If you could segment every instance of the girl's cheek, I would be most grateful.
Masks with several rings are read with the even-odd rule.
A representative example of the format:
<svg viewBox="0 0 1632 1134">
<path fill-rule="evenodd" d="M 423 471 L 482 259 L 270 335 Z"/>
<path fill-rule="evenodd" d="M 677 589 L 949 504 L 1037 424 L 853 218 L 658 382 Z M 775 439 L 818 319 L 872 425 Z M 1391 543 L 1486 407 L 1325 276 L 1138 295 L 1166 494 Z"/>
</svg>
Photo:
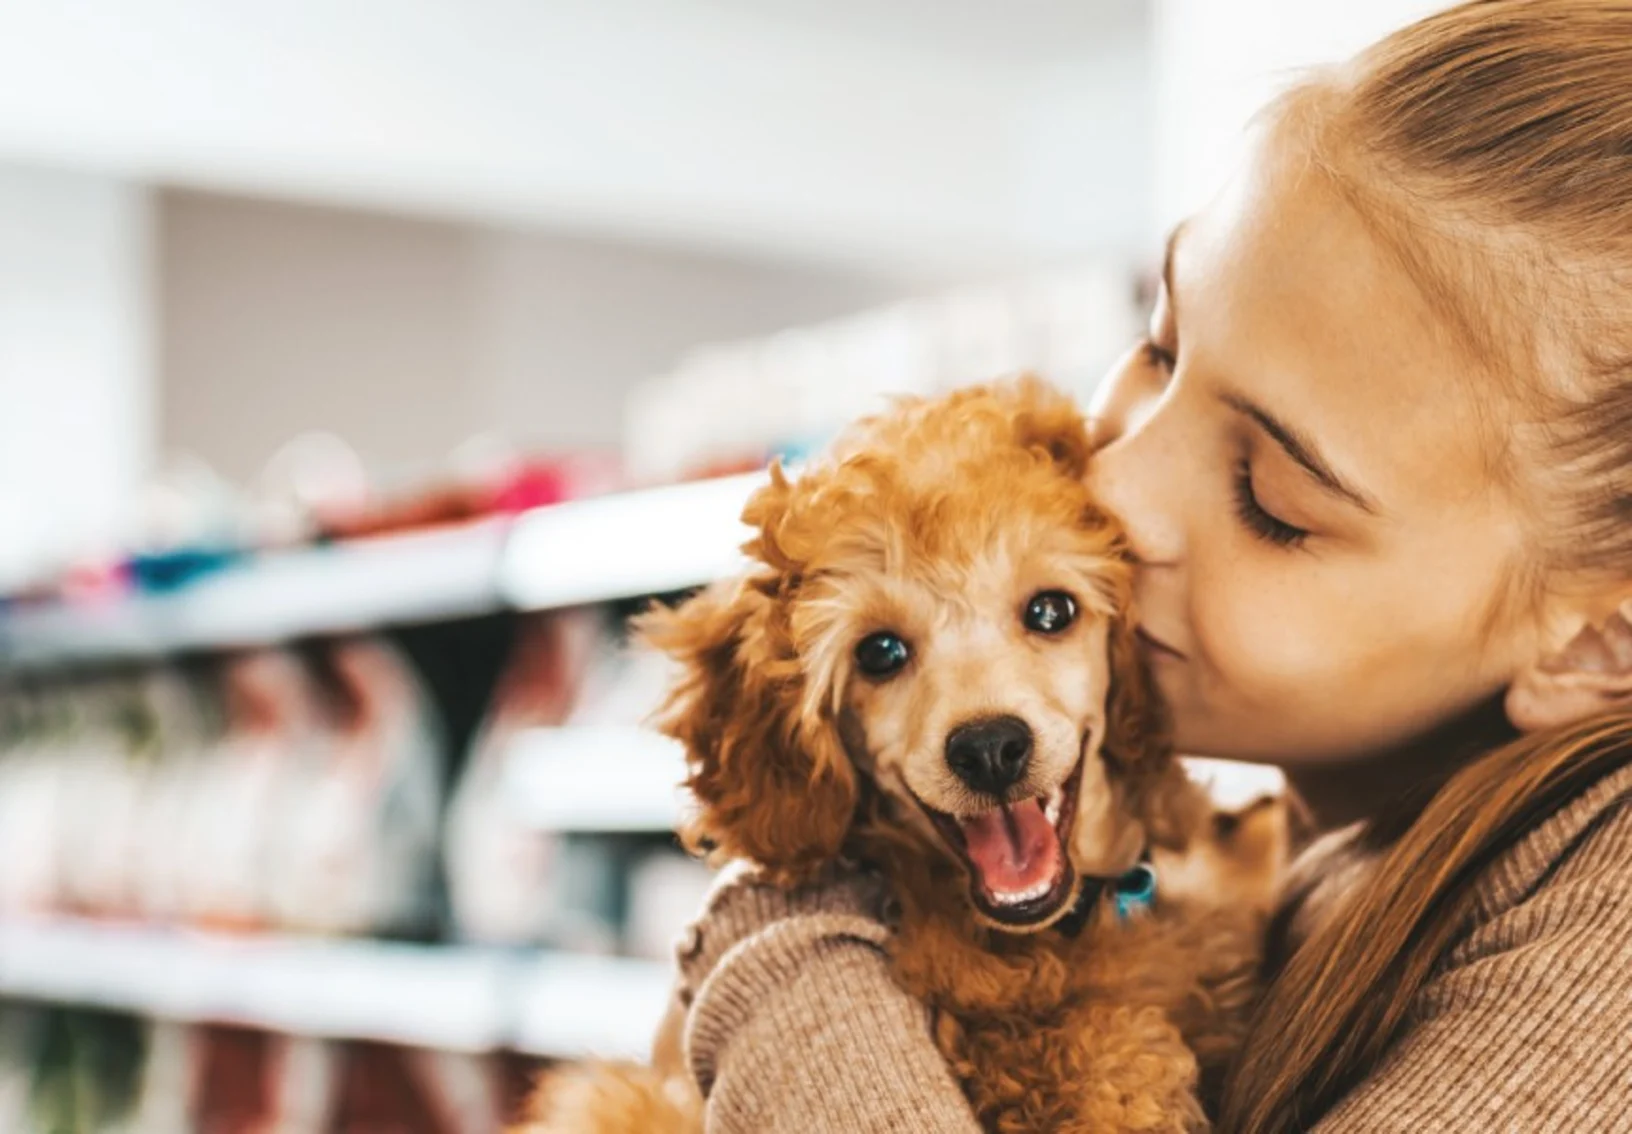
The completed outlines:
<svg viewBox="0 0 1632 1134">
<path fill-rule="evenodd" d="M 1320 625 L 1321 619 L 1300 598 L 1297 588 L 1278 571 L 1238 563 L 1221 584 L 1195 607 L 1195 632 L 1212 679 L 1213 694 L 1246 709 L 1280 710 L 1294 697 L 1308 694 L 1326 684 L 1338 659 L 1330 646 L 1339 631 Z"/>
</svg>

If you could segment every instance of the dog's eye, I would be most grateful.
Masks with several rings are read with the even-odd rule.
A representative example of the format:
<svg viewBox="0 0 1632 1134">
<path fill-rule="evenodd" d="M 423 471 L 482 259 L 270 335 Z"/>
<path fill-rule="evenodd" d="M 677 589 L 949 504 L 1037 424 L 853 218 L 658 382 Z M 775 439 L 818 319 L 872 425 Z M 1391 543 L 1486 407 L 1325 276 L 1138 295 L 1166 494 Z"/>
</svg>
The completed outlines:
<svg viewBox="0 0 1632 1134">
<path fill-rule="evenodd" d="M 1067 593 L 1060 591 L 1043 591 L 1032 597 L 1025 608 L 1023 622 L 1027 629 L 1043 634 L 1058 634 L 1074 622 L 1077 612 L 1075 600 Z"/>
<path fill-rule="evenodd" d="M 893 675 L 905 666 L 910 656 L 910 649 L 904 640 L 894 632 L 882 631 L 867 636 L 858 643 L 855 650 L 855 656 L 858 667 L 867 676 L 881 678 Z"/>
</svg>

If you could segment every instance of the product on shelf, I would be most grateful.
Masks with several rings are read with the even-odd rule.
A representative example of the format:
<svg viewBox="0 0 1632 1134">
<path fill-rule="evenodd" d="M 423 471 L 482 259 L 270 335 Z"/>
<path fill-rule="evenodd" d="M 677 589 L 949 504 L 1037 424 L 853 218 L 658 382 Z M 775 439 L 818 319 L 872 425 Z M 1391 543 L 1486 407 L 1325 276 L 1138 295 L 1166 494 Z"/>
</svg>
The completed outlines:
<svg viewBox="0 0 1632 1134">
<path fill-rule="evenodd" d="M 210 669 L 161 667 L 150 671 L 139 702 L 152 737 L 142 763 L 140 805 L 132 821 L 134 843 L 130 861 L 130 899 L 123 912 L 157 922 L 180 921 L 187 916 L 188 841 L 183 833 L 190 829 L 196 792 L 206 773 L 214 745 L 224 726 L 226 709 L 220 681 Z M 0 769 L 7 759 L 0 754 Z"/>
<path fill-rule="evenodd" d="M 663 652 L 629 643 L 625 635 L 608 633 L 599 637 L 571 711 L 561 723 L 567 728 L 606 734 L 615 729 L 648 729 L 675 677 L 674 664 Z M 585 753 L 585 760 L 616 760 L 616 753 Z M 674 772 L 677 782 L 684 769 L 677 748 Z"/>
<path fill-rule="evenodd" d="M 638 860 L 630 872 L 624 938 L 625 951 L 631 955 L 666 962 L 672 961 L 675 944 L 682 929 L 695 918 L 713 881 L 713 872 L 699 861 L 671 847 L 655 850 Z"/>
<path fill-rule="evenodd" d="M 379 640 L 356 639 L 335 644 L 325 652 L 325 744 L 292 755 L 304 765 L 287 789 L 271 872 L 271 904 L 280 926 L 335 934 L 424 929 L 434 921 L 433 878 L 438 848 L 442 740 L 412 669 L 396 650 Z"/>
<path fill-rule="evenodd" d="M 59 736 L 58 747 L 43 750 L 60 769 L 61 798 L 69 803 L 57 813 L 54 851 L 58 882 L 57 904 L 75 912 L 107 916 L 129 916 L 138 911 L 145 809 L 153 804 L 156 772 L 165 753 L 181 749 L 196 750 L 201 734 L 186 683 L 170 670 L 155 670 L 83 688 L 83 693 L 65 705 L 79 719 L 74 738 Z"/>
<path fill-rule="evenodd" d="M 190 920 L 211 928 L 246 930 L 263 928 L 271 922 L 271 881 L 282 851 L 277 839 L 282 810 L 298 800 L 302 777 L 309 773 L 301 757 L 329 744 L 320 715 L 319 693 L 312 675 L 296 655 L 287 651 L 261 651 L 227 661 L 220 674 L 226 707 L 226 728 L 204 760 L 199 762 L 180 834 L 183 904 Z"/>
<path fill-rule="evenodd" d="M 307 651 L 265 650 L 183 667 L 152 667 L 132 676 L 66 677 L 9 687 L 0 698 L 0 914 L 67 915 L 189 923 L 234 931 L 276 929 L 345 933 L 423 933 L 435 924 L 441 793 L 441 735 L 432 703 L 405 659 L 383 640 L 351 639 Z"/>
<path fill-rule="evenodd" d="M 610 798 L 642 811 L 623 826 L 646 829 L 644 838 L 631 834 L 628 843 L 617 845 L 616 905 L 620 911 L 620 949 L 627 954 L 669 962 L 676 937 L 700 907 L 713 873 L 697 860 L 681 852 L 672 838 L 662 837 L 663 823 L 645 821 L 646 802 L 661 803 L 680 797 L 685 770 L 682 750 L 651 730 L 651 718 L 660 707 L 675 675 L 673 662 L 662 652 L 629 644 L 620 636 L 605 636 L 586 677 L 580 697 L 564 725 L 563 734 L 582 746 L 581 761 L 586 773 Z M 666 821 L 677 821 L 685 813 L 683 800 Z M 591 840 L 587 846 L 608 853 L 607 841 Z"/>
<path fill-rule="evenodd" d="M 128 1127 L 120 1134 L 187 1134 L 194 1128 L 193 1111 L 198 1079 L 197 1052 L 204 1030 L 192 1025 L 158 1020 L 145 1022 L 144 1049 L 137 1097 Z"/>
<path fill-rule="evenodd" d="M 448 872 L 455 929 L 465 940 L 508 944 L 543 943 L 579 951 L 618 951 L 667 961 L 673 942 L 707 887 L 709 871 L 679 853 L 672 837 L 685 771 L 681 751 L 648 727 L 672 679 L 672 664 L 657 651 L 632 647 L 613 619 L 575 611 L 537 618 L 523 626 L 497 695 L 474 745 L 450 812 L 447 829 Z"/>
<path fill-rule="evenodd" d="M 497 516 L 513 515 L 530 509 L 608 492 L 621 485 L 621 471 L 617 462 L 597 454 L 576 454 L 556 457 L 528 459 L 512 457 L 483 462 L 483 467 L 465 470 L 414 493 L 396 497 L 363 499 L 343 508 L 330 507 L 319 510 L 315 517 L 317 529 L 327 539 L 357 538 Z"/>
<path fill-rule="evenodd" d="M 237 1028 L 208 1026 L 190 1029 L 189 1062 L 186 1077 L 187 1122 L 196 1134 L 260 1134 L 264 1131 L 287 1131 L 291 1134 L 324 1134 L 331 1130 L 338 1056 L 337 1045 L 307 1038 L 274 1035 Z"/>
<path fill-rule="evenodd" d="M 570 711 L 601 627 L 600 615 L 586 609 L 525 617 L 519 624 L 510 655 L 469 753 L 465 769 L 450 803 L 445 828 L 445 858 L 454 931 L 463 940 L 494 944 L 530 944 L 550 939 L 559 922 L 562 840 L 519 815 L 509 792 L 506 769 L 516 738 L 532 728 L 558 726 Z"/>
<path fill-rule="evenodd" d="M 533 1073 L 532 1062 L 496 1055 L 467 1055 L 362 1043 L 345 1043 L 276 1035 L 242 1028 L 143 1021 L 125 1015 L 0 1001 L 0 1129 L 9 1134 L 495 1134 Z"/>
<path fill-rule="evenodd" d="M 362 1044 L 346 1048 L 335 1098 L 333 1121 L 324 1129 L 335 1134 L 491 1134 L 501 1128 L 505 1093 L 501 1068 L 491 1058 Z"/>
<path fill-rule="evenodd" d="M 7 755 L 0 763 L 0 911 L 36 913 L 56 907 L 58 896 L 57 827 L 67 808 L 63 790 L 66 762 L 49 747 L 49 740 L 63 731 L 64 721 L 52 719 L 51 702 L 34 691 L 12 687 L 4 701 L 4 723 L 0 725 L 0 740 L 5 744 Z"/>
<path fill-rule="evenodd" d="M 773 455 L 794 459 L 820 446 L 847 421 L 880 408 L 888 396 L 933 393 L 1007 373 L 1033 371 L 1086 399 L 1105 370 L 1137 335 L 1143 310 L 1133 272 L 1106 261 L 1059 269 L 1009 283 L 896 304 L 815 326 L 791 329 L 767 338 L 708 346 L 692 351 L 675 369 L 638 385 L 626 400 L 624 446 L 632 478 L 661 481 L 698 476 L 715 469 L 760 465 Z"/>
<path fill-rule="evenodd" d="M 139 1123 L 142 1071 L 145 1058 L 145 1026 L 125 1016 L 0 1002 L 0 1129 L 19 1134 L 111 1134 L 114 1130 L 131 1134 L 158 1134 L 161 1128 Z"/>
</svg>

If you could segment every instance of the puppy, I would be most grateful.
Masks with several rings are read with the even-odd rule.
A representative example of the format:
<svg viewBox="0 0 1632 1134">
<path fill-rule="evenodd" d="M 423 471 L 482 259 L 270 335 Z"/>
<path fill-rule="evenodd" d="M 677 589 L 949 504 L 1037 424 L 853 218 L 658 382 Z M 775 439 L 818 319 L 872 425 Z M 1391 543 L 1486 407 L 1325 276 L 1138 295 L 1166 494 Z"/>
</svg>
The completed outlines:
<svg viewBox="0 0 1632 1134">
<path fill-rule="evenodd" d="M 1257 867 L 1237 903 L 1192 884 L 1170 899 L 1160 894 L 1160 870 L 1205 846 L 1212 876 L 1235 879 L 1205 798 L 1172 755 L 1130 631 L 1130 569 L 1119 532 L 1083 484 L 1090 452 L 1083 420 L 1070 400 L 1034 380 L 1015 380 L 897 406 L 852 428 L 823 459 L 793 481 L 778 471 L 748 505 L 750 570 L 644 622 L 644 636 L 678 660 L 682 671 L 661 726 L 684 744 L 699 814 L 687 836 L 719 859 L 749 859 L 780 884 L 808 882 L 843 858 L 879 868 L 897 899 L 890 959 L 897 981 L 930 1007 L 934 1036 L 985 1128 L 996 1131 L 1190 1132 L 1204 1129 L 1203 1082 L 1229 1056 L 1251 1001 L 1264 912 Z M 681 1074 L 597 1066 L 546 1079 L 532 1103 L 529 1131 L 702 1130 L 702 1102 Z M 1155 864 L 1158 894 L 1142 893 Z"/>
</svg>

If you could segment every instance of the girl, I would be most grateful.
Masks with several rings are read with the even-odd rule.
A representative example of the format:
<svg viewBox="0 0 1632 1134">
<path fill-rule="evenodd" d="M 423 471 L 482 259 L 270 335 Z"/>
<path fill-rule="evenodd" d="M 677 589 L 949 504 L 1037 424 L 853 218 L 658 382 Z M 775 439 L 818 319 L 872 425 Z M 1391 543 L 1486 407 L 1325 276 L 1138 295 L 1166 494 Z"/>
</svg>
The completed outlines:
<svg viewBox="0 0 1632 1134">
<path fill-rule="evenodd" d="M 1240 175 L 1172 238 L 1149 338 L 1118 365 L 1097 407 L 1096 490 L 1127 527 L 1138 562 L 1137 605 L 1146 657 L 1172 710 L 1181 751 L 1280 764 L 1331 834 L 1302 859 L 1272 938 L 1273 981 L 1225 1094 L 1218 1129 L 1232 1133 L 1632 1129 L 1632 710 L 1632 455 L 1632 0 L 1479 0 L 1429 18 L 1290 92 L 1266 113 Z M 718 890 L 681 951 L 689 1063 L 709 1098 L 710 1131 L 974 1131 L 974 1121 L 927 1033 L 925 1011 L 891 984 L 878 945 L 886 936 L 861 879 L 791 895 L 738 879 Z"/>
</svg>

